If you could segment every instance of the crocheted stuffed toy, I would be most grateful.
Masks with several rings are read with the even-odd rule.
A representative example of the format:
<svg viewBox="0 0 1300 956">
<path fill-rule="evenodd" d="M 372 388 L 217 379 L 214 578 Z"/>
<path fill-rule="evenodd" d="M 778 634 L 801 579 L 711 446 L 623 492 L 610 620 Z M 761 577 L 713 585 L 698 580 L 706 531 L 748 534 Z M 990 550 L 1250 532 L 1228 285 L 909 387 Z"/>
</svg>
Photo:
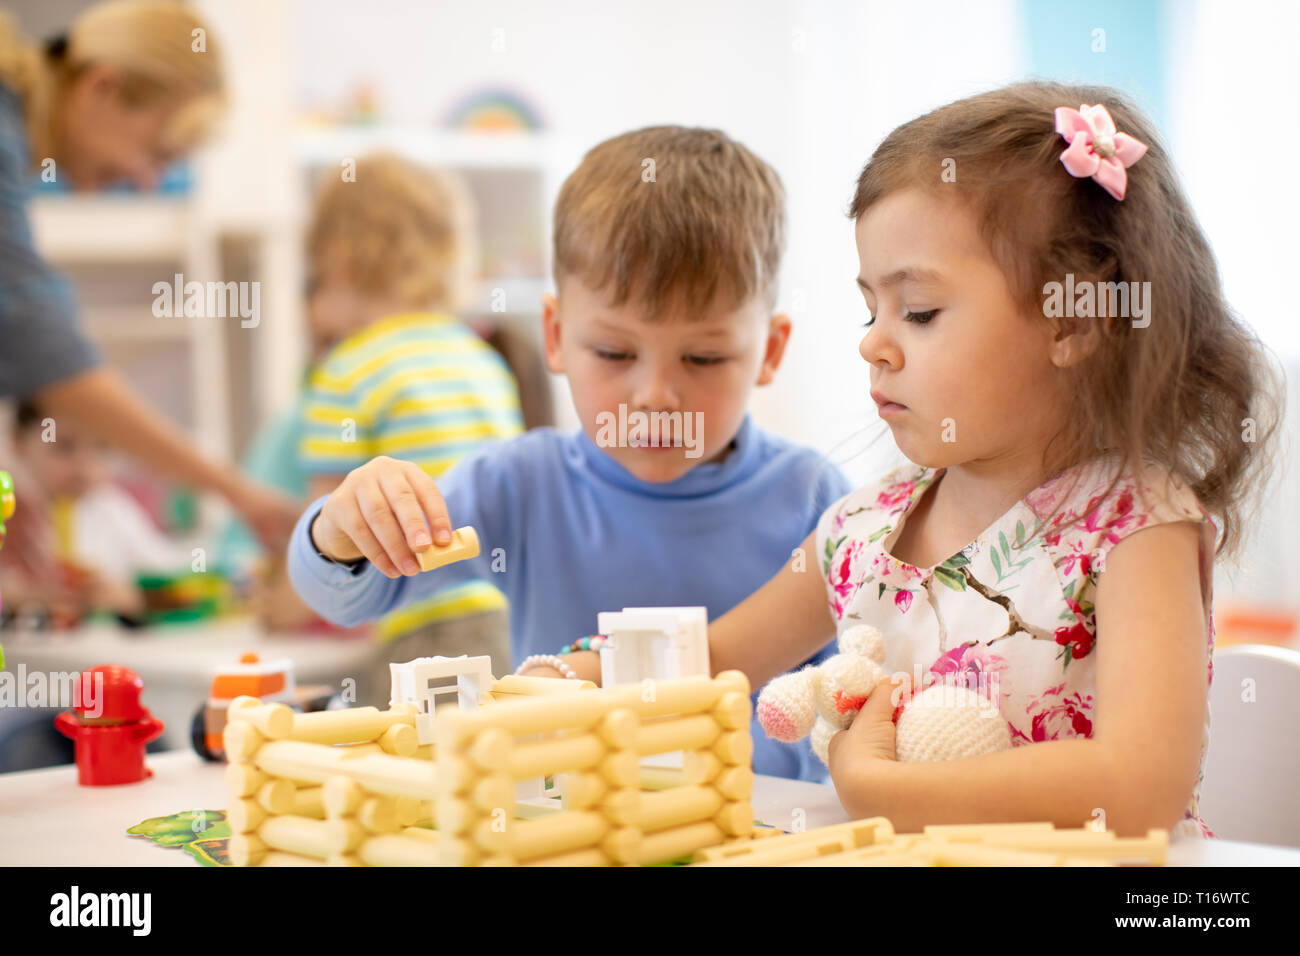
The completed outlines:
<svg viewBox="0 0 1300 956">
<path fill-rule="evenodd" d="M 838 639 L 839 653 L 824 662 L 774 679 L 765 686 L 759 696 L 757 715 L 768 737 L 791 743 L 811 734 L 812 751 L 826 764 L 831 736 L 848 727 L 878 683 L 889 680 L 884 668 L 885 646 L 880 631 L 869 625 L 857 625 L 843 632 Z M 947 760 L 990 753 L 1011 748 L 1010 726 L 984 697 L 965 687 L 942 683 L 914 693 L 895 709 L 897 760 L 908 762 Z"/>
</svg>

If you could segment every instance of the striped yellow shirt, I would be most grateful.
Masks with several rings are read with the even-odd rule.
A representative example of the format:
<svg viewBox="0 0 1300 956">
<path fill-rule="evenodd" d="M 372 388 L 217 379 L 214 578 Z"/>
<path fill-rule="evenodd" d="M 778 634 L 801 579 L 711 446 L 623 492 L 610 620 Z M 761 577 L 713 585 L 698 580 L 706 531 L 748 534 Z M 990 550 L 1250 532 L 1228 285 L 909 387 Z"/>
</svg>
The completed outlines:
<svg viewBox="0 0 1300 956">
<path fill-rule="evenodd" d="M 397 315 L 371 325 L 338 344 L 310 376 L 299 457 L 309 475 L 343 475 L 381 454 L 415 462 L 434 478 L 485 442 L 511 438 L 523 432 L 516 382 L 502 358 L 465 325 L 448 315 L 420 313 Z M 430 622 L 506 607 L 503 595 L 486 581 L 472 581 L 393 612 L 378 621 L 380 639 L 392 640 Z"/>
</svg>

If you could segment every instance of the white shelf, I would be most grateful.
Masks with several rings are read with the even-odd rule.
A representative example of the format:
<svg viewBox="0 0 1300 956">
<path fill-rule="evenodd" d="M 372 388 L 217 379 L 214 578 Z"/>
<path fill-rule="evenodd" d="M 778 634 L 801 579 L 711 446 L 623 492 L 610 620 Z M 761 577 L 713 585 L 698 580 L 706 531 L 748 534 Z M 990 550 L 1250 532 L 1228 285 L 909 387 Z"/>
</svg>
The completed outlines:
<svg viewBox="0 0 1300 956">
<path fill-rule="evenodd" d="M 358 158 L 377 149 L 385 149 L 413 159 L 449 167 L 511 168 L 534 169 L 549 166 L 555 147 L 553 139 L 545 133 L 531 132 L 484 134 L 413 127 L 377 126 L 303 127 L 296 133 L 298 161 L 308 165 L 336 165 L 346 158 Z"/>
<path fill-rule="evenodd" d="M 36 244 L 43 255 L 55 262 L 106 262 L 176 260 L 186 256 L 188 237 L 188 200 L 183 197 L 74 195 L 38 196 L 29 203 L 28 210 Z"/>
</svg>

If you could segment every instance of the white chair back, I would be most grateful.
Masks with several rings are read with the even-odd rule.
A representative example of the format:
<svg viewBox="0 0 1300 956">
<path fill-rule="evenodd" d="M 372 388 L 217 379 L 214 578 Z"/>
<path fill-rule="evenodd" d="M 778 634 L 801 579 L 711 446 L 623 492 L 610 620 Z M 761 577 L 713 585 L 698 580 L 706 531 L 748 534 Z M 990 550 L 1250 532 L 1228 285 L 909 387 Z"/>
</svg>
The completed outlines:
<svg viewBox="0 0 1300 956">
<path fill-rule="evenodd" d="M 1231 646 L 1215 653 L 1210 694 L 1211 736 L 1199 806 L 1202 818 L 1219 838 L 1239 841 L 1300 847 L 1300 651 L 1267 645 Z"/>
</svg>

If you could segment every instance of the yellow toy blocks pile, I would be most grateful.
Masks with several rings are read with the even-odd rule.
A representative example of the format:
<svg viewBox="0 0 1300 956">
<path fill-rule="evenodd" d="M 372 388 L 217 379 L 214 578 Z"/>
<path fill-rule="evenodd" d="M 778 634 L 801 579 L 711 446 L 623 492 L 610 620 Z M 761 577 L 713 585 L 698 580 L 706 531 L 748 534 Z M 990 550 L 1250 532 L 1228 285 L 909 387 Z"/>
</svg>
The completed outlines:
<svg viewBox="0 0 1300 956">
<path fill-rule="evenodd" d="M 283 706 L 241 697 L 232 702 L 223 741 L 228 758 L 230 858 L 237 865 L 596 865 L 662 863 L 751 834 L 753 827 L 749 684 L 743 674 L 731 673 L 601 689 L 577 682 L 509 677 L 493 682 L 489 700 L 475 709 L 439 708 L 435 716 L 435 743 L 421 747 L 415 728 L 418 708 L 410 704 L 299 714 Z M 520 783 L 558 775 L 564 798 L 520 803 L 516 798 Z M 659 789 L 643 791 L 644 756 L 682 751 L 680 771 L 654 771 Z"/>
<path fill-rule="evenodd" d="M 1089 866 L 1126 864 L 1165 865 L 1169 832 L 1155 828 L 1140 838 L 1119 838 L 1113 832 L 1084 828 L 1058 830 L 1049 822 L 1007 824 L 926 826 L 921 833 L 896 834 L 888 819 L 878 817 L 797 833 L 785 834 L 760 840 L 739 840 L 696 852 L 696 865 L 715 866 Z"/>
</svg>

